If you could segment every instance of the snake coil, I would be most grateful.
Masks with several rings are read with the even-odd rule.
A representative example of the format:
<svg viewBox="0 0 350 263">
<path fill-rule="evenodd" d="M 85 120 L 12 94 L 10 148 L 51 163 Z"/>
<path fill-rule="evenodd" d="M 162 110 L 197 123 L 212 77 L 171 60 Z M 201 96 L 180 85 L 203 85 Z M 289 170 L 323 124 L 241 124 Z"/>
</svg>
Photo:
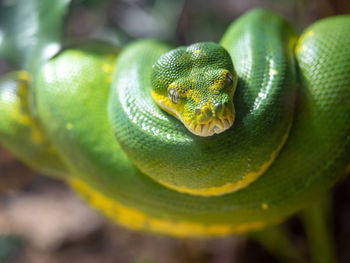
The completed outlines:
<svg viewBox="0 0 350 263">
<path fill-rule="evenodd" d="M 349 168 L 350 148 L 350 15 L 344 15 L 323 19 L 312 25 L 298 38 L 290 25 L 279 16 L 265 10 L 253 10 L 235 21 L 226 32 L 220 44 L 231 57 L 235 71 L 228 69 L 233 82 L 238 81 L 233 99 L 236 115 L 234 125 L 222 133 L 207 137 L 199 137 L 188 131 L 181 122 L 159 108 L 151 96 L 152 67 L 164 53 L 171 55 L 162 59 L 174 61 L 175 68 L 185 55 L 196 69 L 199 55 L 214 57 L 222 56 L 198 44 L 183 50 L 175 61 L 168 45 L 152 40 L 143 40 L 132 43 L 117 54 L 116 48 L 100 45 L 90 45 L 83 48 L 65 50 L 42 66 L 29 90 L 30 76 L 23 72 L 12 74 L 2 79 L 0 85 L 0 142 L 33 167 L 43 172 L 64 178 L 93 205 L 117 222 L 131 228 L 177 236 L 213 236 L 244 232 L 277 222 L 301 208 L 330 188 Z M 184 67 L 179 67 L 173 73 L 167 70 L 154 77 L 174 89 Z M 215 68 L 214 64 L 205 68 L 198 79 L 205 80 Z M 169 99 L 179 105 L 179 97 L 171 90 Z M 196 101 L 194 91 L 190 89 L 192 101 Z M 204 64 L 213 61 L 208 58 Z"/>
</svg>

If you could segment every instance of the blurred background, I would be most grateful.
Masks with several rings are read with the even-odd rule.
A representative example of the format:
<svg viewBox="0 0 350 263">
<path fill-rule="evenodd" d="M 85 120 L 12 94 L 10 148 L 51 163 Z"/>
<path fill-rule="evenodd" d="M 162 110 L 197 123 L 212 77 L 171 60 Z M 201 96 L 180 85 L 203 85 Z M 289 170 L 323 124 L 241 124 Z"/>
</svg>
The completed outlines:
<svg viewBox="0 0 350 263">
<path fill-rule="evenodd" d="M 181 240 L 133 232 L 110 223 L 102 216 L 89 207 L 62 182 L 43 176 L 29 169 L 8 152 L 0 147 L 0 262 L 16 263 L 97 262 L 168 263 L 187 262 L 212 262 L 218 263 L 235 262 L 239 263 L 262 262 L 279 262 L 255 241 L 244 236 L 234 236 L 210 240 Z M 201 41 L 219 41 L 229 24 L 240 15 L 252 8 L 261 7 L 277 12 L 291 22 L 298 32 L 317 19 L 337 14 L 350 13 L 350 0 L 208 0 L 177 0 L 73 0 L 65 20 L 63 40 L 67 46 L 72 41 L 94 38 L 104 40 L 122 46 L 135 39 L 150 37 L 161 39 L 180 45 Z M 337 185 L 331 195 L 332 202 L 330 217 L 338 261 L 342 263 L 350 262 L 350 185 L 350 178 L 346 178 Z M 308 244 L 299 217 L 293 217 L 286 222 L 293 244 L 306 258 L 309 251 Z M 11 71 L 11 66 L 0 59 L 0 74 Z M 17 0 L 0 0 L 2 7 L 17 5 Z"/>
</svg>

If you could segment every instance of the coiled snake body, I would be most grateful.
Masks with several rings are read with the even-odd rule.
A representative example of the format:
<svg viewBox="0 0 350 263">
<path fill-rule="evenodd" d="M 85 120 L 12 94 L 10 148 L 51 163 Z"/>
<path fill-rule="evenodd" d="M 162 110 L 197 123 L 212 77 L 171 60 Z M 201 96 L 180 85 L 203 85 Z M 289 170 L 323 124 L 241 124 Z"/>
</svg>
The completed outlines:
<svg viewBox="0 0 350 263">
<path fill-rule="evenodd" d="M 42 171 L 64 177 L 94 206 L 116 221 L 131 228 L 178 236 L 208 236 L 242 232 L 277 222 L 301 208 L 331 187 L 349 169 L 350 147 L 350 16 L 345 15 L 324 19 L 312 25 L 298 38 L 287 22 L 273 13 L 262 10 L 254 10 L 241 17 L 229 27 L 220 44 L 202 43 L 173 50 L 168 45 L 152 40 L 142 40 L 131 44 L 121 51 L 115 66 L 116 52 L 113 48 L 93 45 L 78 49 L 65 50 L 45 64 L 34 79 L 35 84 L 30 92 L 33 118 L 29 110 L 27 88 L 28 76 L 22 72 L 2 80 L 0 91 L 0 110 L 3 117 L 0 121 L 0 141 L 32 166 Z"/>
</svg>

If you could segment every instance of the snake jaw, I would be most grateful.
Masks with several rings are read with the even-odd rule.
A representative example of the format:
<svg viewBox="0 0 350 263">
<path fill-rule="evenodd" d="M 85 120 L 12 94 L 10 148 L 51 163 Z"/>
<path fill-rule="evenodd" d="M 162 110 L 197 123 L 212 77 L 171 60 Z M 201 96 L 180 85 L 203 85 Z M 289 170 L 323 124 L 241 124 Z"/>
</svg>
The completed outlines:
<svg viewBox="0 0 350 263">
<path fill-rule="evenodd" d="M 215 134 L 219 134 L 227 130 L 232 126 L 234 121 L 234 117 L 232 115 L 227 117 L 221 118 L 214 118 L 208 122 L 207 123 L 197 124 L 193 121 L 189 121 L 188 123 L 184 122 L 185 125 L 188 130 L 194 134 L 198 136 L 205 137 L 211 136 Z"/>
</svg>

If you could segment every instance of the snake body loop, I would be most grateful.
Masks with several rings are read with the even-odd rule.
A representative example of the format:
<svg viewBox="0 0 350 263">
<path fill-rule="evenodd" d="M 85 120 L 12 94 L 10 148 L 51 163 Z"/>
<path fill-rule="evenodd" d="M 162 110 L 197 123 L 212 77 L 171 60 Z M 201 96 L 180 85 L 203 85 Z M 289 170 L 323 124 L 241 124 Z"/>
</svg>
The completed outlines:
<svg viewBox="0 0 350 263">
<path fill-rule="evenodd" d="M 222 133 L 200 138 L 188 130 L 181 122 L 159 108 L 152 95 L 152 66 L 172 48 L 155 40 L 142 40 L 131 44 L 119 52 L 101 45 L 97 46 L 66 50 L 46 63 L 35 78 L 35 84 L 31 94 L 39 120 L 37 130 L 42 129 L 43 141 L 53 143 L 44 147 L 38 142 L 37 147 L 44 151 L 51 149 L 51 155 L 62 161 L 69 171 L 68 181 L 92 204 L 114 220 L 130 228 L 178 236 L 214 236 L 243 232 L 282 220 L 325 192 L 345 173 L 350 161 L 350 24 L 350 16 L 340 16 L 324 19 L 312 25 L 298 38 L 287 22 L 277 15 L 263 10 L 254 10 L 241 17 L 229 27 L 220 43 L 230 55 L 237 77 L 237 87 L 233 99 L 236 115 L 234 125 Z M 19 130 L 19 117 L 13 114 L 15 107 L 10 102 L 8 93 L 15 101 L 18 93 L 4 86 L 6 81 L 0 84 L 0 110 L 13 118 L 0 118 L 0 139 L 16 152 L 15 140 L 10 141 L 4 136 Z M 33 155 L 22 158 L 32 165 Z M 30 110 L 19 108 L 22 115 Z M 18 74 L 13 85 L 22 79 Z"/>
<path fill-rule="evenodd" d="M 295 34 L 288 24 L 278 16 L 262 11 L 255 11 L 236 21 L 227 31 L 221 43 L 230 53 L 238 75 L 238 83 L 234 99 L 236 110 L 236 118 L 232 128 L 218 135 L 202 138 L 189 133 L 183 124 L 159 108 L 150 96 L 151 84 L 151 69 L 161 55 L 170 49 L 154 42 L 139 42 L 130 46 L 119 56 L 111 92 L 110 103 L 111 122 L 118 142 L 133 163 L 144 173 L 161 183 L 178 191 L 202 195 L 218 195 L 240 189 L 253 181 L 264 172 L 271 164 L 286 140 L 292 119 L 295 94 L 295 68 L 293 54 L 293 48 L 296 38 Z M 183 60 L 185 53 L 177 54 L 172 50 L 165 58 L 171 66 L 176 64 L 175 69 L 167 68 L 157 76 L 162 82 L 165 78 L 171 84 L 171 76 L 183 74 L 189 67 Z M 213 63 L 213 58 L 221 56 L 211 48 L 191 47 L 190 51 L 196 51 L 192 61 L 205 60 L 206 64 Z M 198 77 L 205 80 L 206 76 L 203 74 Z M 194 63 L 193 68 L 197 68 L 198 64 Z M 200 51 L 200 58 L 195 54 Z M 175 56 L 181 57 L 176 61 Z M 211 81 L 207 76 L 207 82 Z M 143 149 L 139 150 L 141 144 Z"/>
</svg>

